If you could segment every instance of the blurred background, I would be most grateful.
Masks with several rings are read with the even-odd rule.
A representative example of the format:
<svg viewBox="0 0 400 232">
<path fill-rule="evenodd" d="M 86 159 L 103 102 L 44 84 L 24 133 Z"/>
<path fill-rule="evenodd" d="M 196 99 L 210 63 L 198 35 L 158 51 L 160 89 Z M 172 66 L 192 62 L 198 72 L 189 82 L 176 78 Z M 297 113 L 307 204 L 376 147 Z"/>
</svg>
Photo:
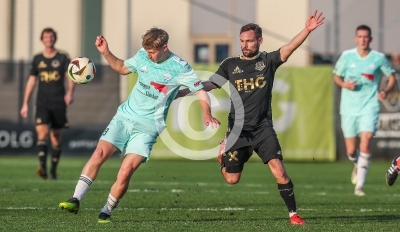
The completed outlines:
<svg viewBox="0 0 400 232">
<path fill-rule="evenodd" d="M 170 0 L 0 0 L 0 155 L 36 154 L 35 146 L 36 142 L 33 118 L 34 94 L 30 102 L 30 111 L 28 119 L 22 119 L 19 114 L 26 82 L 32 57 L 44 49 L 39 36 L 43 28 L 51 27 L 58 33 L 57 48 L 67 52 L 71 58 L 86 56 L 94 61 L 98 71 L 94 80 L 88 85 L 76 86 L 75 103 L 68 108 L 69 129 L 65 130 L 63 138 L 63 154 L 74 156 L 90 155 L 96 145 L 100 135 L 111 119 L 120 103 L 126 99 L 136 81 L 134 75 L 120 76 L 110 68 L 94 46 L 95 37 L 101 33 L 108 40 L 110 49 L 118 58 L 125 59 L 133 56 L 141 46 L 141 36 L 150 28 L 155 26 L 166 30 L 170 36 L 169 46 L 172 51 L 189 62 L 203 79 L 216 70 L 219 63 L 228 57 L 240 55 L 239 33 L 241 26 L 251 22 L 259 24 L 263 29 L 264 42 L 260 49 L 267 51 L 277 50 L 303 29 L 306 20 L 314 10 L 323 11 L 325 18 L 325 24 L 312 33 L 306 41 L 276 73 L 273 96 L 274 125 L 283 148 L 285 160 L 312 161 L 333 161 L 346 158 L 338 112 L 340 91 L 332 82 L 332 67 L 342 51 L 355 47 L 354 39 L 355 29 L 360 24 L 371 26 L 373 39 L 372 48 L 385 53 L 396 69 L 400 69 L 400 1 L 388 0 Z M 229 107 L 229 97 L 223 90 L 212 91 L 213 111 L 223 124 L 217 131 L 204 128 L 198 104 L 190 104 L 190 98 L 174 102 L 170 110 L 167 130 L 163 132 L 154 148 L 152 157 L 183 157 L 191 159 L 205 159 L 216 157 L 219 143 L 223 139 Z M 400 89 L 397 82 L 396 86 L 382 105 L 377 134 L 374 139 L 372 152 L 375 159 L 391 159 L 400 152 Z M 381 85 L 386 85 L 386 78 L 382 77 Z"/>
</svg>

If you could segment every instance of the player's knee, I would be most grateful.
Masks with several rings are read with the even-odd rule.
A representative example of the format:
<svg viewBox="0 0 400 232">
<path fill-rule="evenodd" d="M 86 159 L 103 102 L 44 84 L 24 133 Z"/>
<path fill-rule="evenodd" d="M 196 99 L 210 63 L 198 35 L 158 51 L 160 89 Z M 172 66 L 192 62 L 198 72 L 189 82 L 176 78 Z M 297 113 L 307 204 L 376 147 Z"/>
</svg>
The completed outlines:
<svg viewBox="0 0 400 232">
<path fill-rule="evenodd" d="M 97 147 L 93 153 L 92 155 L 92 159 L 93 159 L 100 162 L 101 163 L 103 163 L 108 157 L 107 153 L 103 148 L 99 147 Z"/>
</svg>

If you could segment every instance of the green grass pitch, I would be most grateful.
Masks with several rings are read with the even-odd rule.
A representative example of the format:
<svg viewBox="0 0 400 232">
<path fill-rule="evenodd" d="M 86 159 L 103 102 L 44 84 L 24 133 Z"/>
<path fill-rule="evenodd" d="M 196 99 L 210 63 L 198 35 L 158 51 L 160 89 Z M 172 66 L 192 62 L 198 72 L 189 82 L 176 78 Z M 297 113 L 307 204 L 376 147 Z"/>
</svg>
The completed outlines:
<svg viewBox="0 0 400 232">
<path fill-rule="evenodd" d="M 284 204 L 278 193 L 276 183 L 268 168 L 259 162 L 250 161 L 246 166 L 240 183 L 233 186 L 224 183 L 216 160 L 204 161 L 152 159 L 147 163 L 142 165 L 133 176 L 129 189 L 118 207 L 113 213 L 111 224 L 97 224 L 97 217 L 104 204 L 110 188 L 116 177 L 121 158 L 112 158 L 104 164 L 97 179 L 90 188 L 81 204 L 81 209 L 77 215 L 60 210 L 57 204 L 71 197 L 81 170 L 87 158 L 63 157 L 59 165 L 59 181 L 42 181 L 35 173 L 37 159 L 33 156 L 0 156 L 0 231 L 161 231 L 397 231 L 400 220 L 399 200 L 400 194 L 400 181 L 391 187 L 386 186 L 384 176 L 390 162 L 372 161 L 365 188 L 366 196 L 358 197 L 353 194 L 354 187 L 350 182 L 351 162 L 321 163 L 316 162 L 304 163 L 286 163 L 285 165 L 294 183 L 298 211 L 306 222 L 307 226 L 293 226 L 289 224 L 288 213 Z"/>
</svg>

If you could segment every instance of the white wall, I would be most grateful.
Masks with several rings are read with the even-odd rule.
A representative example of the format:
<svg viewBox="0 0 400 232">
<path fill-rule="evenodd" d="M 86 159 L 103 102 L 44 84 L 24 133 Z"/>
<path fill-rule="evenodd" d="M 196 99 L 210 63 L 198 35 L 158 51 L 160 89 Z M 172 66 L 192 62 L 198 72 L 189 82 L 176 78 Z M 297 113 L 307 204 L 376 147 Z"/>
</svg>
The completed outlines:
<svg viewBox="0 0 400 232">
<path fill-rule="evenodd" d="M 191 47 L 190 40 L 190 6 L 188 1 L 176 0 L 161 1 L 159 0 L 135 0 L 132 4 L 132 13 L 131 17 L 132 21 L 132 50 L 136 51 L 141 48 L 141 43 L 142 41 L 141 36 L 146 33 L 147 30 L 154 26 L 158 27 L 167 31 L 170 37 L 169 44 L 170 50 L 189 62 L 193 62 L 193 57 L 190 56 L 190 51 Z"/>
<path fill-rule="evenodd" d="M 10 11 L 9 13 L 10 5 L 10 0 L 3 0 L 1 1 L 0 2 L 0 50 L 0 60 L 5 60 L 9 59 L 8 55 L 9 47 L 8 49 L 9 39 L 10 18 Z"/>
<path fill-rule="evenodd" d="M 276 50 L 287 43 L 305 27 L 305 23 L 309 15 L 309 0 L 257 0 L 256 7 L 256 22 L 263 28 L 283 36 L 289 40 L 284 41 L 274 38 L 271 36 L 266 35 L 264 30 L 264 41 L 261 47 L 261 50 L 270 51 Z M 300 48 L 294 52 L 285 65 L 292 66 L 300 66 L 307 65 L 309 61 L 309 54 L 307 50 L 307 46 L 309 42 L 309 39 L 302 44 L 303 48 Z"/>
<path fill-rule="evenodd" d="M 29 61 L 33 58 L 31 56 L 43 50 L 43 45 L 40 40 L 41 31 L 46 27 L 52 27 L 57 33 L 58 39 L 56 45 L 56 47 L 67 52 L 72 58 L 79 56 L 80 46 L 80 0 L 70 0 L 66 1 L 62 0 L 36 0 L 32 1 L 24 0 L 16 0 L 15 43 L 15 60 L 24 60 Z M 33 18 L 33 22 L 29 22 L 30 2 L 32 2 Z M 33 27 L 30 32 L 30 27 L 31 23 Z"/>
</svg>

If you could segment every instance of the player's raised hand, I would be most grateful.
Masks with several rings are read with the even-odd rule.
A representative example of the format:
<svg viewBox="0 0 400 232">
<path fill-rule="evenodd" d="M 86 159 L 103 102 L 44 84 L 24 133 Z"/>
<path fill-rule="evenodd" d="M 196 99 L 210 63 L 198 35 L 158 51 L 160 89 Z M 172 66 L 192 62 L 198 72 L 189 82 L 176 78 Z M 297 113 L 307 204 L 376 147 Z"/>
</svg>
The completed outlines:
<svg viewBox="0 0 400 232">
<path fill-rule="evenodd" d="M 106 39 L 101 35 L 100 35 L 96 37 L 95 45 L 98 50 L 101 54 L 103 54 L 109 50 L 108 47 L 108 43 Z"/>
<path fill-rule="evenodd" d="M 212 129 L 217 128 L 220 124 L 219 120 L 218 120 L 211 115 L 209 114 L 204 114 L 204 124 L 207 126 L 211 126 Z"/>
<path fill-rule="evenodd" d="M 325 16 L 324 18 L 322 12 L 317 13 L 319 12 L 316 9 L 313 14 L 308 18 L 306 22 L 306 26 L 307 30 L 311 32 L 312 31 L 324 23 Z"/>
</svg>

